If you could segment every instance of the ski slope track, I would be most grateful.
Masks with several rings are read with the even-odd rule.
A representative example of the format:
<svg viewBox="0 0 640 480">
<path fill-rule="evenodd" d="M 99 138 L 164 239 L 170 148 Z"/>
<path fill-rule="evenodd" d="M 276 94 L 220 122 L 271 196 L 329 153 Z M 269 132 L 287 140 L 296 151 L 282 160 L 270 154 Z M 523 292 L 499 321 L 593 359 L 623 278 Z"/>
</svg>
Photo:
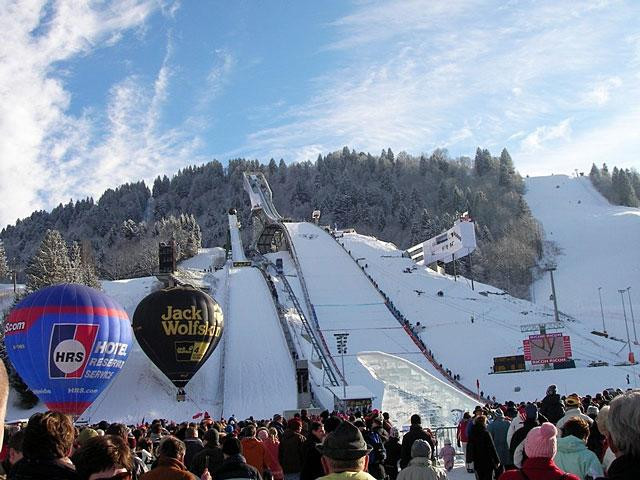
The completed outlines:
<svg viewBox="0 0 640 480">
<path fill-rule="evenodd" d="M 368 350 L 377 350 L 403 358 L 418 365 L 441 380 L 447 381 L 426 359 L 404 329 L 386 307 L 382 298 L 354 261 L 336 241 L 323 230 L 309 223 L 284 223 L 294 245 L 320 329 L 331 354 L 340 366 L 341 360 L 338 354 L 334 334 L 348 332 L 348 354 L 344 357 L 346 381 L 350 385 L 361 385 L 367 387 L 375 396 L 374 405 L 381 406 L 384 384 L 373 378 L 357 359 L 357 353 Z"/>
<path fill-rule="evenodd" d="M 598 292 L 598 288 L 602 287 L 601 293 L 607 333 L 626 341 L 626 333 L 619 289 L 631 288 L 630 292 L 637 327 L 640 327 L 640 209 L 612 205 L 593 187 L 589 178 L 556 175 L 527 179 L 526 199 L 535 218 L 543 225 L 547 239 L 553 241 L 562 252 L 556 257 L 557 267 L 554 276 L 559 310 L 571 315 L 588 327 L 602 331 L 603 327 Z M 551 306 L 551 288 L 549 278 L 544 276 L 532 286 L 532 299 L 536 304 Z M 634 338 L 628 294 L 624 292 L 625 306 L 632 342 Z M 639 349 L 634 345 L 637 359 Z"/>
</svg>

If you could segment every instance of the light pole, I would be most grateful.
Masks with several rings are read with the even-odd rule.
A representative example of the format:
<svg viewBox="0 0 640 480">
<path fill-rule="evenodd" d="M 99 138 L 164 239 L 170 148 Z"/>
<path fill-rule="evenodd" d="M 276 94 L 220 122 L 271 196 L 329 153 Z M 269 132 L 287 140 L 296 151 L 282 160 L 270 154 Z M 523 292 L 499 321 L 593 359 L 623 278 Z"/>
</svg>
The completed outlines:
<svg viewBox="0 0 640 480">
<path fill-rule="evenodd" d="M 632 287 L 627 287 L 627 291 L 629 300 L 630 311 L 631 313 L 632 321 L 634 336 L 634 344 L 638 345 L 638 341 L 637 337 L 635 321 L 630 294 L 630 288 Z"/>
<path fill-rule="evenodd" d="M 600 302 L 601 311 L 603 326 L 603 333 L 607 333 L 606 329 L 605 322 L 603 307 L 601 293 L 602 287 L 598 287 L 599 298 Z"/>
<path fill-rule="evenodd" d="M 547 266 L 544 271 L 548 271 L 550 274 L 551 283 L 552 291 L 552 296 L 554 307 L 554 311 L 555 321 L 559 323 L 559 317 L 557 304 L 557 300 L 554 281 L 553 273 L 556 269 L 556 267 L 554 266 Z"/>
<path fill-rule="evenodd" d="M 629 334 L 628 323 L 626 315 L 626 310 L 624 301 L 624 297 L 623 295 L 626 290 L 624 289 L 619 289 L 619 294 L 620 292 L 622 302 L 624 319 L 625 321 L 626 332 L 628 340 L 629 355 L 631 356 L 632 354 L 630 338 Z"/>
<path fill-rule="evenodd" d="M 346 413 L 346 379 L 344 361 L 344 355 L 347 354 L 347 342 L 349 333 L 337 333 L 333 335 L 336 339 L 337 351 L 341 358 L 342 367 L 343 385 L 343 406 Z"/>
</svg>

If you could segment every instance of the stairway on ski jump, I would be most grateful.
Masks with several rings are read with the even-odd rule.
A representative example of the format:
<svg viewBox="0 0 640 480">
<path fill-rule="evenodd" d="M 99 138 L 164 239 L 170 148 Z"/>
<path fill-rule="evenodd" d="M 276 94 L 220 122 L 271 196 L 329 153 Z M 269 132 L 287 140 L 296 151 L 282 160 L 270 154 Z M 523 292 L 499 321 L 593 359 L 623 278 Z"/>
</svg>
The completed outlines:
<svg viewBox="0 0 640 480">
<path fill-rule="evenodd" d="M 404 329 L 386 307 L 383 299 L 347 252 L 325 231 L 310 223 L 287 223 L 283 224 L 288 231 L 298 257 L 298 261 L 306 282 L 311 302 L 315 311 L 319 326 L 329 349 L 337 364 L 341 365 L 334 334 L 348 332 L 348 353 L 344 358 L 347 383 L 366 386 L 376 397 L 374 403 L 379 406 L 382 399 L 384 384 L 373 378 L 357 359 L 357 353 L 364 351 L 379 351 L 398 356 L 418 365 L 441 380 L 447 380 L 428 362 Z"/>
</svg>

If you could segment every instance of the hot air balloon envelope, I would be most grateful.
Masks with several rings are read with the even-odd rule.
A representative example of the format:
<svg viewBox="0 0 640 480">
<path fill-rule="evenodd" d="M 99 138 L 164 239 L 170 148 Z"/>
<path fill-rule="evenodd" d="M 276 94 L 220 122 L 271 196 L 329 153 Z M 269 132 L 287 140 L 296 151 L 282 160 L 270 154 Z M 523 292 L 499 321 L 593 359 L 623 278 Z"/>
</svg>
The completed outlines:
<svg viewBox="0 0 640 480">
<path fill-rule="evenodd" d="M 133 330 L 139 344 L 145 353 L 177 388 L 183 388 L 214 351 L 221 338 L 223 330 L 223 314 L 221 308 L 209 295 L 191 286 L 180 286 L 156 291 L 144 298 L 136 308 L 133 319 Z"/>
<path fill-rule="evenodd" d="M 131 327 L 127 314 L 121 306 L 101 292 L 83 285 L 73 284 L 61 284 L 42 289 L 27 296 L 13 308 L 5 324 L 5 343 L 10 361 L 18 373 L 29 387 L 50 409 L 78 416 L 92 403 L 124 366 L 129 354 L 132 340 Z"/>
</svg>

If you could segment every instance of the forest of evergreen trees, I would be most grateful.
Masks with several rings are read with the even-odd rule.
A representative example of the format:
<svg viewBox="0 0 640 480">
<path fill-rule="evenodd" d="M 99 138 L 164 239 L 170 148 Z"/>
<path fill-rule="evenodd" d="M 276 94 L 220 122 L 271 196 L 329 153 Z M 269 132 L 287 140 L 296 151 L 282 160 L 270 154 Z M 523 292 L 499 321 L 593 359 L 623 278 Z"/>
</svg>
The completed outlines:
<svg viewBox="0 0 640 480">
<path fill-rule="evenodd" d="M 389 148 L 376 155 L 345 149 L 319 157 L 316 161 L 290 164 L 272 159 L 265 165 L 255 160 L 231 159 L 226 167 L 214 160 L 204 165 L 185 168 L 172 177 L 158 177 L 150 190 L 143 182 L 131 183 L 106 191 L 97 202 L 90 198 L 58 206 L 50 212 L 39 211 L 0 232 L 5 247 L 10 268 L 24 269 L 47 229 L 58 229 L 67 241 L 77 241 L 93 250 L 99 274 L 107 278 L 137 276 L 153 269 L 158 241 L 182 231 L 180 247 L 188 256 L 201 244 L 205 246 L 223 245 L 226 238 L 228 208 L 237 207 L 242 224 L 247 225 L 250 213 L 248 198 L 243 189 L 242 172 L 263 171 L 271 185 L 276 206 L 282 215 L 297 220 L 309 219 L 314 208 L 322 211 L 321 223 L 356 228 L 359 232 L 392 242 L 403 249 L 449 228 L 461 212 L 468 211 L 477 223 L 479 248 L 473 255 L 473 278 L 504 289 L 517 296 L 527 297 L 535 266 L 542 252 L 542 233 L 524 199 L 524 183 L 506 149 L 496 158 L 486 149 L 478 149 L 474 158 L 450 158 L 445 150 L 436 150 L 431 155 L 415 157 L 402 152 L 396 155 Z M 457 270 L 470 274 L 465 261 Z"/>
<path fill-rule="evenodd" d="M 640 175 L 634 170 L 613 168 L 611 174 L 605 162 L 600 169 L 593 163 L 589 176 L 594 187 L 606 198 L 613 204 L 634 207 L 640 207 Z"/>
</svg>

